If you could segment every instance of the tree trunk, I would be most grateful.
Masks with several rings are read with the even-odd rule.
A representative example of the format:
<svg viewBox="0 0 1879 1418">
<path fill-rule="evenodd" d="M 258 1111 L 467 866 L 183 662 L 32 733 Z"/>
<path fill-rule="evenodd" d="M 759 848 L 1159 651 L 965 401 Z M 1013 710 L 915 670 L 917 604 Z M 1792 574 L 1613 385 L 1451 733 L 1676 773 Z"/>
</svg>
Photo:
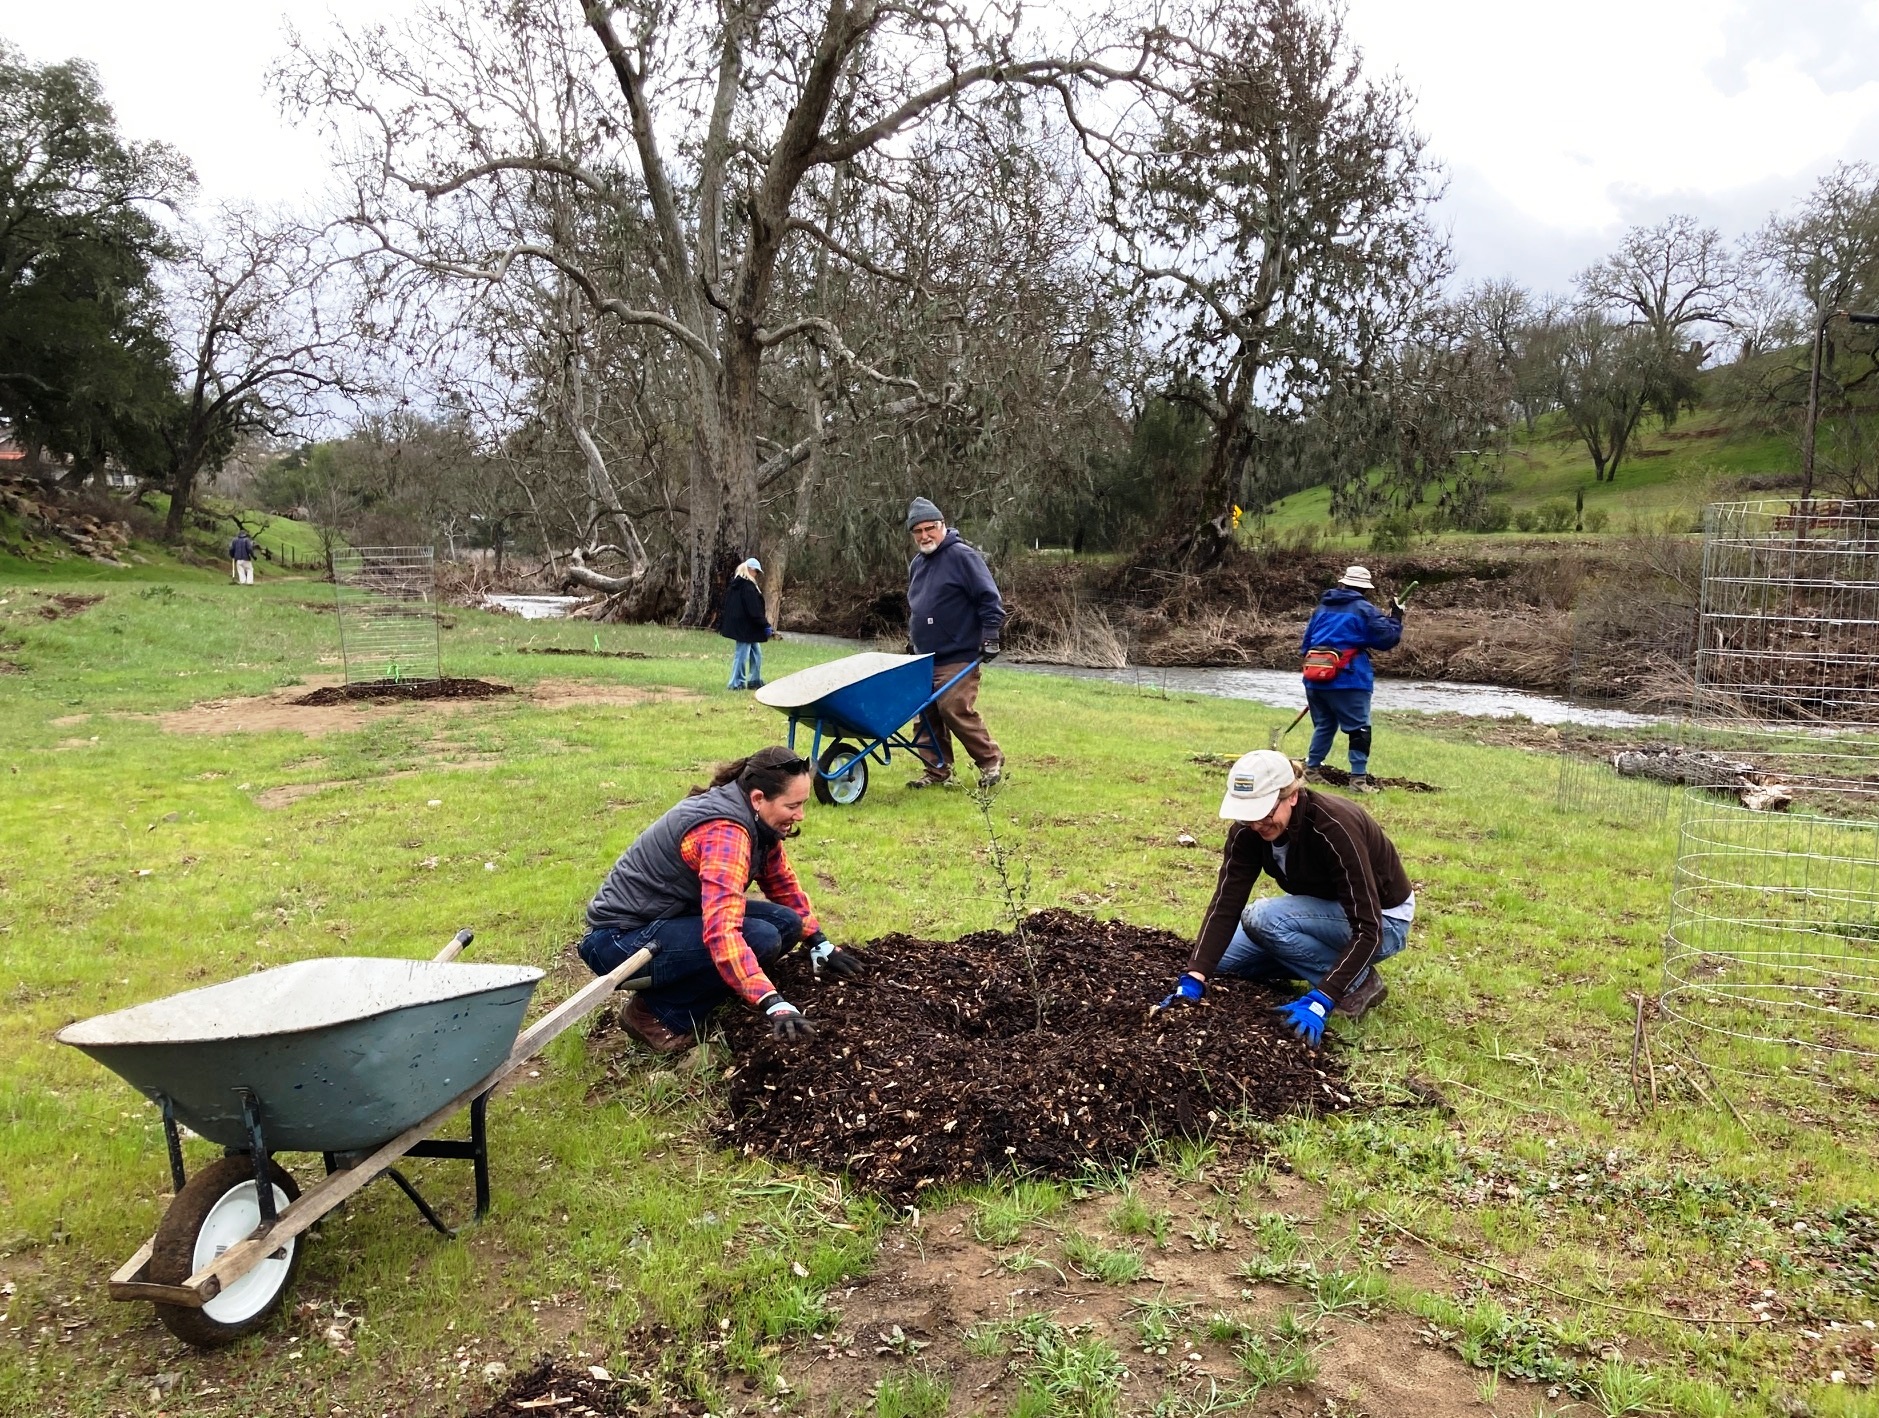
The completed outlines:
<svg viewBox="0 0 1879 1418">
<path fill-rule="evenodd" d="M 185 459 L 174 468 L 170 483 L 170 504 L 162 537 L 167 543 L 178 544 L 184 539 L 185 520 L 191 503 L 196 473 L 193 463 Z"/>
</svg>

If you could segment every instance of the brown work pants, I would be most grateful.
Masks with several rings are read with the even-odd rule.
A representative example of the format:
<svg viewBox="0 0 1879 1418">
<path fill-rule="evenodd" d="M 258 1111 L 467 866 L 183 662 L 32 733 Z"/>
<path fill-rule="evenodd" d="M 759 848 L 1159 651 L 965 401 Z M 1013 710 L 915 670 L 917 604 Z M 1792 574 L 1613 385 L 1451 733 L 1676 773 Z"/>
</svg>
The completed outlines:
<svg viewBox="0 0 1879 1418">
<path fill-rule="evenodd" d="M 948 778 L 954 763 L 953 736 L 957 736 L 966 753 L 981 771 L 1002 762 L 1002 755 L 975 706 L 982 673 L 975 667 L 940 698 L 923 720 L 916 736 L 917 750 L 927 766 L 927 777 Z M 934 667 L 933 687 L 937 690 L 958 674 L 968 660 Z M 925 725 L 928 718 L 937 722 L 937 752 Z M 940 755 L 944 756 L 947 766 L 939 767 Z"/>
</svg>

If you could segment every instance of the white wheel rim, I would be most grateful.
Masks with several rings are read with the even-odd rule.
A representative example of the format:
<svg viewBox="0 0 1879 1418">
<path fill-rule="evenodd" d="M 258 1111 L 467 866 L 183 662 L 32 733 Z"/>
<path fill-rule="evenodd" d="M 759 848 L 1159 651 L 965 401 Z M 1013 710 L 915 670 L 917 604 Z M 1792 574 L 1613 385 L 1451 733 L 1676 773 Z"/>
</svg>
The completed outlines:
<svg viewBox="0 0 1879 1418">
<path fill-rule="evenodd" d="M 859 799 L 865 790 L 867 770 L 865 759 L 857 758 L 846 771 L 828 780 L 830 796 L 837 805 L 849 805 Z"/>
<path fill-rule="evenodd" d="M 229 1282 L 216 1297 L 203 1306 L 203 1311 L 212 1321 L 227 1325 L 241 1324 L 265 1310 L 285 1286 L 298 1237 L 290 1239 L 241 1278 Z M 193 1272 L 202 1270 L 227 1250 L 249 1236 L 261 1222 L 255 1183 L 249 1179 L 229 1189 L 214 1205 L 198 1231 L 192 1258 Z M 277 1184 L 273 1188 L 277 1216 L 291 1201 Z"/>
</svg>

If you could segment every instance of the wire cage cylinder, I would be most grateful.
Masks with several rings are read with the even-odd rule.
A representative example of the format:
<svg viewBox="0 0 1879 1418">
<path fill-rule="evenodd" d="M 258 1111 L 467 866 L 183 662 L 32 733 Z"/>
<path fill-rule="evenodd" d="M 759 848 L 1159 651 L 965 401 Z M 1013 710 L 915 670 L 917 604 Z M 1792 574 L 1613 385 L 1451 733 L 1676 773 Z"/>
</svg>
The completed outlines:
<svg viewBox="0 0 1879 1418">
<path fill-rule="evenodd" d="M 441 636 L 434 548 L 427 547 L 358 547 L 333 552 L 332 565 L 342 659 L 347 683 L 441 679 Z"/>
<path fill-rule="evenodd" d="M 1717 504 L 1707 514 L 1691 720 L 1679 748 L 1686 777 L 1661 1000 L 1665 1013 L 1700 1028 L 1747 1039 L 1879 1057 L 1879 502 L 1759 502 Z"/>
</svg>

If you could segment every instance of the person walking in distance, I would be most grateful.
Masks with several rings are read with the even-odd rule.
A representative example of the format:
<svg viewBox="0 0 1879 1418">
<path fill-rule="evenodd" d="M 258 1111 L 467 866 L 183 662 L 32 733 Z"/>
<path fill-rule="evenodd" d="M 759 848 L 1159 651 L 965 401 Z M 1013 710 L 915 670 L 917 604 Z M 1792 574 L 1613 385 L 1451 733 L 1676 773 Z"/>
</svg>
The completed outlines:
<svg viewBox="0 0 1879 1418">
<path fill-rule="evenodd" d="M 933 688 L 942 688 L 975 659 L 988 663 L 1000 654 L 1000 634 L 1006 617 L 1000 594 L 981 553 L 948 528 L 938 507 L 929 500 L 916 497 L 909 506 L 905 524 L 917 549 L 909 568 L 910 643 L 916 653 L 934 655 Z M 931 715 L 938 736 L 929 733 L 925 716 L 916 738 L 917 749 L 926 766 L 923 775 L 907 785 L 914 789 L 942 786 L 952 778 L 954 735 L 978 769 L 981 786 L 994 786 L 1003 776 L 1003 756 L 975 706 L 982 676 L 975 666 L 936 703 Z"/>
<path fill-rule="evenodd" d="M 255 544 L 244 529 L 240 529 L 230 545 L 229 552 L 232 563 L 232 578 L 237 584 L 250 585 L 254 583 L 254 568 Z"/>
<path fill-rule="evenodd" d="M 1314 729 L 1305 760 L 1306 781 L 1324 782 L 1319 771 L 1340 730 L 1347 736 L 1351 789 L 1360 793 L 1374 790 L 1367 769 L 1372 740 L 1370 712 L 1375 680 L 1369 652 L 1394 648 L 1402 639 L 1404 607 L 1393 597 L 1387 615 L 1372 605 L 1365 594 L 1376 589 L 1369 569 L 1355 564 L 1346 569 L 1337 585 L 1324 592 L 1306 627 L 1301 642 L 1305 694 Z"/>
<path fill-rule="evenodd" d="M 761 646 L 774 634 L 766 618 L 762 593 L 756 579 L 762 568 L 757 558 L 751 557 L 738 566 L 727 588 L 720 615 L 720 634 L 735 643 L 728 690 L 753 690 L 763 687 Z"/>
</svg>

